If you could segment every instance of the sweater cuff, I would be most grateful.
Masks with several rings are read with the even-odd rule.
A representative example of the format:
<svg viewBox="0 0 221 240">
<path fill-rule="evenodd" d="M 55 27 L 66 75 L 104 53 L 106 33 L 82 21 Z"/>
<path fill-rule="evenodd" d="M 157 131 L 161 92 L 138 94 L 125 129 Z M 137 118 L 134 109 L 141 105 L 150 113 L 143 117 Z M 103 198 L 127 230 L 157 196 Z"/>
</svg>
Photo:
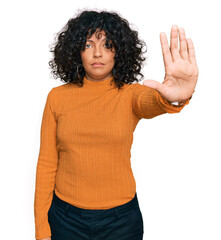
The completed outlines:
<svg viewBox="0 0 221 240">
<path fill-rule="evenodd" d="M 155 96 L 158 103 L 160 107 L 166 111 L 168 113 L 179 113 L 184 107 L 185 106 L 189 104 L 190 100 L 190 99 L 185 102 L 182 106 L 174 106 L 170 104 L 170 102 L 157 91 L 155 91 Z"/>
<path fill-rule="evenodd" d="M 38 228 L 36 228 L 35 234 L 35 238 L 38 239 L 42 239 L 48 237 L 50 237 L 52 235 L 50 226 L 48 220 L 47 221 L 45 220 L 43 224 L 43 225 Z"/>
</svg>

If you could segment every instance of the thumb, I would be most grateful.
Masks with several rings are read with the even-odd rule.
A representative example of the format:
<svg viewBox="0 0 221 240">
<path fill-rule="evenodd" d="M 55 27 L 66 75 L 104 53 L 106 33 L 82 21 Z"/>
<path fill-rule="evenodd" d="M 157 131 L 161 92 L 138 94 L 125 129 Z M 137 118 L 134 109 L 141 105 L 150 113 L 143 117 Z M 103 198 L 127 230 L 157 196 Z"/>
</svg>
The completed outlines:
<svg viewBox="0 0 221 240">
<path fill-rule="evenodd" d="M 154 80 L 145 80 L 143 83 L 143 85 L 154 89 L 158 91 L 158 93 L 159 91 L 161 95 L 164 96 L 166 95 L 166 86 L 159 82 Z"/>
</svg>

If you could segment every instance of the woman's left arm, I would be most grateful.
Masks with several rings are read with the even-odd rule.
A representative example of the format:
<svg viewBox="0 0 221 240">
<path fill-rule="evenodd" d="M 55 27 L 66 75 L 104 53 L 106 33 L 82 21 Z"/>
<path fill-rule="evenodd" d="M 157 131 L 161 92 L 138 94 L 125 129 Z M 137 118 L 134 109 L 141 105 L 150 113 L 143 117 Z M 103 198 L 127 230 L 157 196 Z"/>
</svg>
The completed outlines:
<svg viewBox="0 0 221 240">
<path fill-rule="evenodd" d="M 183 28 L 178 29 L 177 25 L 173 25 L 171 29 L 170 48 L 169 47 L 165 32 L 160 34 L 160 38 L 162 50 L 165 69 L 165 77 L 163 83 L 159 83 L 158 81 L 150 80 L 145 80 L 143 83 L 144 86 L 150 87 L 156 90 L 169 102 L 179 102 L 181 105 L 190 99 L 194 91 L 197 82 L 198 76 L 199 71 L 197 66 L 194 47 L 193 43 L 191 39 L 186 39 L 185 32 Z M 179 34 L 180 50 L 178 48 L 178 36 Z"/>
</svg>

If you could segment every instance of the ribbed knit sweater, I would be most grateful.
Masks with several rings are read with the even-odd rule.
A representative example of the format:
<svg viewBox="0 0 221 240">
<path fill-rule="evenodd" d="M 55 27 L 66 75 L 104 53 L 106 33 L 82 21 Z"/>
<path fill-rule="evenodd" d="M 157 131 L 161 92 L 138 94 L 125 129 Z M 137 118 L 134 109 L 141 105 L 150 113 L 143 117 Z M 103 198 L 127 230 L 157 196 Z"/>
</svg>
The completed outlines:
<svg viewBox="0 0 221 240">
<path fill-rule="evenodd" d="M 51 236 L 51 230 L 48 221 L 48 213 L 53 197 L 53 189 L 59 198 L 71 204 L 84 209 L 109 209 L 126 203 L 134 197 L 136 192 L 136 185 L 131 166 L 130 158 L 131 156 L 131 147 L 133 140 L 133 133 L 139 120 L 143 118 L 148 119 L 166 113 L 178 113 L 189 101 L 182 107 L 171 106 L 167 100 L 160 95 L 158 91 L 138 83 L 128 84 L 124 84 L 123 88 L 119 90 L 111 81 L 114 77 L 101 81 L 97 81 L 89 80 L 84 77 L 84 87 L 79 87 L 74 84 L 68 83 L 52 88 L 48 94 L 43 113 L 40 138 L 40 147 L 36 172 L 36 179 L 34 207 L 35 223 L 35 235 L 36 239 L 40 239 Z"/>
</svg>

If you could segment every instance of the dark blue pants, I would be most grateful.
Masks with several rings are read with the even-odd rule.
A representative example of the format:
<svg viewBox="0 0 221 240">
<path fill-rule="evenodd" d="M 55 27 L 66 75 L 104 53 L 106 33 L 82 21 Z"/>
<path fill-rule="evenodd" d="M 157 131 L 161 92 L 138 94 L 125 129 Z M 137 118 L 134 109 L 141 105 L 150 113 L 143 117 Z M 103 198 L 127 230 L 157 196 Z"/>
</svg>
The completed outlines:
<svg viewBox="0 0 221 240">
<path fill-rule="evenodd" d="M 137 196 L 137 192 L 132 200 L 122 205 L 113 208 L 107 209 L 85 209 L 79 208 L 68 203 L 60 199 L 54 192 L 52 203 L 50 208 L 48 212 L 48 219 L 51 229 L 52 237 L 51 235 L 51 240 L 142 240 L 144 231 L 143 228 L 143 221 L 142 214 L 140 210 L 138 201 Z"/>
</svg>

